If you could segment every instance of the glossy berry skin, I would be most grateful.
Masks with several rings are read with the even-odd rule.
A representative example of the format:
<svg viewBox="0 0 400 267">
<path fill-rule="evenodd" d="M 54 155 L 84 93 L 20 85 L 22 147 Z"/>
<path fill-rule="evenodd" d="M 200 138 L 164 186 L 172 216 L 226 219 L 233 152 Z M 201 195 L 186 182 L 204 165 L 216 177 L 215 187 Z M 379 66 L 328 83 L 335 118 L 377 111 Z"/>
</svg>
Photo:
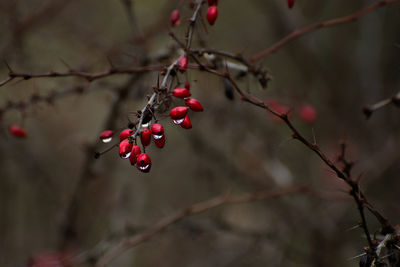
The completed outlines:
<svg viewBox="0 0 400 267">
<path fill-rule="evenodd" d="M 181 57 L 180 57 L 177 63 L 178 68 L 181 73 L 182 71 L 182 73 L 186 71 L 188 65 L 188 61 L 187 57 L 183 56 Z"/>
<path fill-rule="evenodd" d="M 157 136 L 159 137 L 164 135 L 164 129 L 162 125 L 157 123 L 151 126 L 151 132 L 153 135 L 153 137 Z"/>
<path fill-rule="evenodd" d="M 26 130 L 19 126 L 15 125 L 10 125 L 9 128 L 9 133 L 15 137 L 20 138 L 26 138 L 27 136 Z"/>
<path fill-rule="evenodd" d="M 148 173 L 150 171 L 151 165 L 151 159 L 147 153 L 143 153 L 139 155 L 138 155 L 136 164 L 138 169 L 141 171 L 145 173 Z"/>
<path fill-rule="evenodd" d="M 166 141 L 165 135 L 163 135 L 158 139 L 154 139 L 154 141 L 155 145 L 159 148 L 163 148 L 165 144 L 165 139 Z"/>
<path fill-rule="evenodd" d="M 185 101 L 185 103 L 191 110 L 196 111 L 202 111 L 204 110 L 200 102 L 197 100 L 193 98 L 187 98 Z"/>
<path fill-rule="evenodd" d="M 120 141 L 122 141 L 126 139 L 135 133 L 134 132 L 132 129 L 127 129 L 123 130 L 120 134 L 119 139 L 120 137 Z"/>
<path fill-rule="evenodd" d="M 191 94 L 189 90 L 185 88 L 175 88 L 173 91 L 173 96 L 177 97 L 178 98 L 186 98 L 191 96 Z"/>
<path fill-rule="evenodd" d="M 110 142 L 114 134 L 115 133 L 111 130 L 105 130 L 107 131 L 103 131 L 100 135 L 101 136 L 99 136 L 102 141 L 106 143 Z"/>
<path fill-rule="evenodd" d="M 214 25 L 215 22 L 218 16 L 218 10 L 217 6 L 210 6 L 207 12 L 207 13 L 206 17 L 208 22 L 210 25 Z"/>
<path fill-rule="evenodd" d="M 140 137 L 142 145 L 145 146 L 146 146 L 150 145 L 151 139 L 151 131 L 147 128 L 145 128 L 142 132 Z"/>
<path fill-rule="evenodd" d="M 314 123 L 317 118 L 317 113 L 315 109 L 311 105 L 307 104 L 303 104 L 300 108 L 299 113 L 300 118 L 305 122 L 308 123 Z"/>
<path fill-rule="evenodd" d="M 141 154 L 141 150 L 139 146 L 138 145 L 134 145 L 132 148 L 130 157 L 129 158 L 131 165 L 132 165 L 136 164 L 137 160 L 137 157 Z"/>
<path fill-rule="evenodd" d="M 218 0 L 208 0 L 208 4 L 209 6 L 213 6 L 216 5 L 214 6 L 218 5 Z"/>
<path fill-rule="evenodd" d="M 111 130 L 107 130 L 103 131 L 100 135 L 100 139 L 104 139 L 111 138 L 114 134 L 115 133 Z"/>
<path fill-rule="evenodd" d="M 179 120 L 184 118 L 186 115 L 188 111 L 188 109 L 187 107 L 179 106 L 174 108 L 170 111 L 170 115 L 171 119 L 175 120 Z"/>
<path fill-rule="evenodd" d="M 295 0 L 287 0 L 288 7 L 290 8 L 290 9 L 294 6 Z"/>
<path fill-rule="evenodd" d="M 186 115 L 183 121 L 180 125 L 182 128 L 187 129 L 191 129 L 192 127 L 192 125 L 190 119 L 188 115 Z"/>
<path fill-rule="evenodd" d="M 170 20 L 171 24 L 173 27 L 179 25 L 180 23 L 180 14 L 179 10 L 176 9 L 171 12 Z"/>
<path fill-rule="evenodd" d="M 124 139 L 126 140 L 121 141 L 119 145 L 119 151 L 120 157 L 124 158 L 128 158 L 131 154 L 132 149 L 133 145 L 133 144 L 130 143 L 128 139 Z"/>
</svg>

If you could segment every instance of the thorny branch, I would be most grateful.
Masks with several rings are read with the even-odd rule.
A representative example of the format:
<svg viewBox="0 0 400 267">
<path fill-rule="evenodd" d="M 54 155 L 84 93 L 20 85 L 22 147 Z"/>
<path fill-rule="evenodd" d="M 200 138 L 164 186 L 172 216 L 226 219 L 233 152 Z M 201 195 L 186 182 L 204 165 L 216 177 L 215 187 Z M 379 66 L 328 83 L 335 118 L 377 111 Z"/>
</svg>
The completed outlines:
<svg viewBox="0 0 400 267">
<path fill-rule="evenodd" d="M 316 154 L 329 168 L 335 172 L 337 177 L 345 181 L 351 189 L 349 193 L 353 198 L 357 205 L 362 221 L 361 225 L 365 233 L 369 245 L 371 249 L 375 249 L 375 244 L 372 242 L 365 218 L 364 210 L 365 206 L 375 216 L 382 226 L 381 233 L 393 233 L 394 229 L 390 222 L 373 207 L 367 200 L 359 185 L 358 181 L 353 180 L 349 175 L 349 174 L 341 170 L 324 154 L 316 143 L 309 142 L 295 127 L 289 119 L 287 114 L 281 114 L 274 110 L 261 100 L 249 94 L 245 94 L 228 74 L 217 74 L 218 75 L 226 78 L 233 86 L 240 95 L 243 101 L 244 101 L 266 110 L 283 121 L 292 132 L 292 137 L 302 143 Z M 210 73 L 216 74 L 215 72 Z"/>
<path fill-rule="evenodd" d="M 15 79 L 20 78 L 20 80 L 26 80 L 38 78 L 49 78 L 70 77 L 74 77 L 83 78 L 90 82 L 107 77 L 115 75 L 128 74 L 143 73 L 153 71 L 159 71 L 163 69 L 165 65 L 151 65 L 147 66 L 130 68 L 117 68 L 112 66 L 110 69 L 101 72 L 95 73 L 91 73 L 80 71 L 74 70 L 70 70 L 66 72 L 56 72 L 52 71 L 43 73 L 22 73 L 14 72 L 9 66 L 8 78 L 0 82 L 0 87 L 5 85 Z"/>
</svg>

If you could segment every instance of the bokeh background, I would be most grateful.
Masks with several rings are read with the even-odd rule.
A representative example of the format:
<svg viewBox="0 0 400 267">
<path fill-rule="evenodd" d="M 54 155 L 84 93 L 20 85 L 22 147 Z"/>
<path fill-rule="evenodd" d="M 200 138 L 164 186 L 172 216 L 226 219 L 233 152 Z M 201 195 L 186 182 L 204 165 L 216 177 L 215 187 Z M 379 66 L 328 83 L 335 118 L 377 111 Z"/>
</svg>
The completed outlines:
<svg viewBox="0 0 400 267">
<path fill-rule="evenodd" d="M 240 101 L 238 95 L 232 101 L 225 96 L 223 80 L 214 76 L 190 70 L 180 77 L 191 82 L 193 95 L 202 102 L 206 111 L 192 115 L 193 129 L 188 131 L 176 126 L 166 117 L 161 121 L 166 128 L 167 145 L 161 151 L 152 145 L 148 150 L 154 164 L 149 174 L 142 174 L 113 151 L 94 161 L 93 152 L 109 147 L 98 142 L 98 135 L 110 124 L 116 131 L 125 128 L 134 111 L 141 109 L 157 80 L 157 72 L 138 75 L 117 75 L 89 83 L 81 78 L 44 78 L 10 83 L 0 89 L 0 106 L 3 110 L 9 102 L 25 101 L 35 94 L 43 95 L 75 86 L 84 86 L 84 91 L 55 99 L 52 104 L 44 103 L 2 112 L 0 151 L 0 266 L 26 266 L 28 259 L 47 252 L 68 251 L 73 256 L 84 256 L 95 248 L 110 246 L 122 236 L 142 230 L 176 210 L 230 191 L 234 194 L 306 184 L 317 193 L 303 194 L 249 204 L 227 205 L 186 219 L 117 258 L 111 266 L 358 266 L 358 260 L 348 259 L 361 253 L 366 241 L 360 229 L 349 231 L 360 220 L 355 204 L 346 193 L 347 189 L 318 158 L 299 143 L 292 140 L 285 125 L 274 120 L 265 111 Z M 352 176 L 362 176 L 361 185 L 370 201 L 395 224 L 399 223 L 400 110 L 391 105 L 375 113 L 367 121 L 361 111 L 362 107 L 394 95 L 400 88 L 400 2 L 378 10 L 352 23 L 316 31 L 288 44 L 261 62 L 272 78 L 265 91 L 250 77 L 243 77 L 239 83 L 241 87 L 264 100 L 276 100 L 291 108 L 295 125 L 310 141 L 314 132 L 319 145 L 328 156 L 335 160 L 341 139 L 347 141 L 349 158 L 356 162 Z M 181 11 L 181 25 L 173 30 L 182 41 L 191 12 L 187 1 L 157 0 L 138 1 L 98 0 L 65 1 L 61 0 L 0 1 L 0 55 L 17 72 L 36 73 L 68 70 L 66 63 L 73 69 L 99 73 L 110 68 L 109 60 L 117 67 L 133 67 L 142 64 L 164 64 L 177 56 L 176 45 L 168 35 L 170 11 L 178 7 Z M 291 11 L 283 0 L 220 1 L 217 23 L 210 28 L 204 19 L 205 7 L 192 48 L 200 47 L 199 40 L 205 41 L 206 47 L 251 56 L 298 28 L 320 21 L 348 14 L 374 2 L 357 0 L 317 1 L 297 1 Z M 297 110 L 305 102 L 315 107 L 319 118 L 311 125 L 299 120 Z M 7 126 L 12 123 L 23 125 L 28 132 L 28 138 L 20 140 L 8 135 Z M 374 218 L 368 215 L 368 223 L 372 233 L 380 228 Z M 0 66 L 0 78 L 6 80 L 8 71 L 4 63 Z M 80 266 L 91 266 L 87 261 Z"/>
</svg>

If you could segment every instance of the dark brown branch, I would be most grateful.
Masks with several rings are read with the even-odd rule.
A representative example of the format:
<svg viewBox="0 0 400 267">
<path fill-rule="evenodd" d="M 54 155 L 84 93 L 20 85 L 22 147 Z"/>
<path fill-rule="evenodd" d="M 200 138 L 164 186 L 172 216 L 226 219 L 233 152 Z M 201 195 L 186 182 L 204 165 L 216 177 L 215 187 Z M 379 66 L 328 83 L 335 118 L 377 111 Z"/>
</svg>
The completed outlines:
<svg viewBox="0 0 400 267">
<path fill-rule="evenodd" d="M 288 35 L 266 49 L 251 57 L 250 60 L 252 62 L 256 62 L 269 55 L 275 52 L 282 47 L 291 41 L 296 39 L 309 33 L 323 28 L 332 27 L 338 25 L 347 23 L 352 22 L 365 15 L 366 15 L 379 8 L 389 4 L 392 4 L 400 0 L 381 0 L 365 8 L 345 16 L 325 21 L 309 26 L 294 31 Z"/>
<path fill-rule="evenodd" d="M 152 65 L 140 67 L 128 68 L 115 68 L 113 67 L 105 71 L 100 72 L 96 73 L 91 73 L 79 71 L 71 70 L 67 72 L 56 72 L 52 71 L 43 73 L 21 73 L 10 71 L 8 75 L 8 78 L 0 82 L 0 87 L 5 85 L 17 78 L 19 78 L 22 80 L 26 80 L 40 78 L 49 78 L 70 77 L 74 77 L 83 78 L 90 82 L 96 80 L 107 77 L 115 75 L 142 73 L 154 71 L 159 71 L 163 69 L 165 65 Z"/>
</svg>

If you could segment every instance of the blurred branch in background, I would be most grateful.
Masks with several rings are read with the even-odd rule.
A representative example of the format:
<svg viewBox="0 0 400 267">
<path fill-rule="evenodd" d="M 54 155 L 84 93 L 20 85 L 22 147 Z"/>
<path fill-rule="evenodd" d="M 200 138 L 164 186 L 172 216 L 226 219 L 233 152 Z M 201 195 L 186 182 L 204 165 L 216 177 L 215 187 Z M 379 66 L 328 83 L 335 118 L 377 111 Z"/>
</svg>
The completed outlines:
<svg viewBox="0 0 400 267">
<path fill-rule="evenodd" d="M 247 203 L 257 201 L 273 199 L 292 194 L 305 193 L 309 190 L 304 186 L 293 186 L 291 187 L 285 188 L 274 191 L 270 190 L 244 194 L 233 196 L 228 193 L 211 199 L 206 201 L 194 204 L 182 210 L 174 212 L 170 215 L 162 219 L 143 232 L 123 238 L 117 245 L 113 246 L 104 253 L 104 255 L 99 258 L 96 264 L 97 267 L 102 267 L 106 265 L 116 257 L 128 249 L 138 245 L 151 239 L 155 235 L 162 231 L 172 224 L 176 223 L 187 217 L 204 212 L 222 205 L 229 204 Z"/>
</svg>

